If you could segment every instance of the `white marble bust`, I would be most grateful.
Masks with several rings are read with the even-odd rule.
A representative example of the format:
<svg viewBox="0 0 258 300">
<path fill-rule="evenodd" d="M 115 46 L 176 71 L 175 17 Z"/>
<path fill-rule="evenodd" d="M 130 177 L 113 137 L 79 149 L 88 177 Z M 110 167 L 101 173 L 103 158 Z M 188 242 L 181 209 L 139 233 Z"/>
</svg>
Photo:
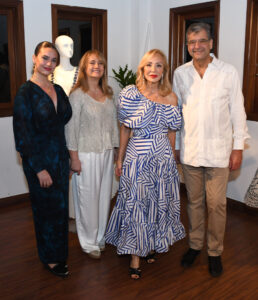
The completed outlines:
<svg viewBox="0 0 258 300">
<path fill-rule="evenodd" d="M 74 43 L 72 39 L 69 36 L 63 35 L 57 37 L 55 41 L 55 45 L 60 55 L 60 64 L 56 67 L 54 72 L 52 76 L 51 77 L 51 81 L 60 85 L 64 90 L 68 96 L 71 90 L 71 89 L 76 82 L 77 78 L 78 70 L 78 68 L 71 65 L 70 59 L 73 55 Z"/>
</svg>

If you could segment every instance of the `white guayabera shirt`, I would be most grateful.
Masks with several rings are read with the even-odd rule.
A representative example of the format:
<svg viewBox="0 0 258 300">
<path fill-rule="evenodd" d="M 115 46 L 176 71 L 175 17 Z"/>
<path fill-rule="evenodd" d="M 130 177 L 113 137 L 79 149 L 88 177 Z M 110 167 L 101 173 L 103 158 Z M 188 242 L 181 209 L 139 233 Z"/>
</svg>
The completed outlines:
<svg viewBox="0 0 258 300">
<path fill-rule="evenodd" d="M 180 149 L 180 158 L 182 163 L 197 167 L 201 166 L 208 167 L 227 167 L 229 163 L 229 159 L 232 149 L 244 149 L 244 141 L 248 137 L 246 122 L 246 116 L 243 103 L 243 96 L 237 71 L 232 65 L 222 62 L 212 55 L 213 60 L 207 68 L 202 79 L 191 61 L 177 68 L 174 74 L 173 85 L 173 89 L 178 98 L 178 104 L 182 107 L 183 121 L 183 126 L 177 136 L 176 149 Z"/>
</svg>

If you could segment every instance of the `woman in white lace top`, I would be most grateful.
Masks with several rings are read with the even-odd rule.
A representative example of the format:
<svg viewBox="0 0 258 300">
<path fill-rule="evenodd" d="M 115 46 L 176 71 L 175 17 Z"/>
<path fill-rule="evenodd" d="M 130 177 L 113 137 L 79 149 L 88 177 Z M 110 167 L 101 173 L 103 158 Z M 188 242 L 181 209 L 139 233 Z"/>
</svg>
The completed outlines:
<svg viewBox="0 0 258 300">
<path fill-rule="evenodd" d="M 105 244 L 104 236 L 107 222 L 111 197 L 113 176 L 114 148 L 119 145 L 118 138 L 118 127 L 112 89 L 107 85 L 106 70 L 106 62 L 104 56 L 97 50 L 86 51 L 80 62 L 79 69 L 78 80 L 69 97 L 73 112 L 72 118 L 66 127 L 66 138 L 71 160 L 71 170 L 78 174 L 73 177 L 74 182 L 73 187 L 76 187 L 74 201 L 77 232 L 82 249 L 93 258 L 100 258 L 101 254 L 100 251 L 104 250 Z"/>
</svg>

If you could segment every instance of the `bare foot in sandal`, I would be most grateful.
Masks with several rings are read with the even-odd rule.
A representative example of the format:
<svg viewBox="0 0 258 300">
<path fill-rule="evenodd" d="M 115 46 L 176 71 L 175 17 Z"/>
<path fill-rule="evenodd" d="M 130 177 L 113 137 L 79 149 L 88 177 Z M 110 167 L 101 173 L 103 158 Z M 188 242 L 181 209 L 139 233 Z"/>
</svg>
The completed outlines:
<svg viewBox="0 0 258 300">
<path fill-rule="evenodd" d="M 155 251 L 150 251 L 152 252 L 148 252 L 150 253 L 144 258 L 148 264 L 151 264 L 155 262 L 156 261 L 155 256 Z"/>
<path fill-rule="evenodd" d="M 131 255 L 132 258 L 131 259 L 130 265 L 129 272 L 131 278 L 136 280 L 140 278 L 141 277 L 140 262 L 140 257 L 135 255 Z"/>
</svg>

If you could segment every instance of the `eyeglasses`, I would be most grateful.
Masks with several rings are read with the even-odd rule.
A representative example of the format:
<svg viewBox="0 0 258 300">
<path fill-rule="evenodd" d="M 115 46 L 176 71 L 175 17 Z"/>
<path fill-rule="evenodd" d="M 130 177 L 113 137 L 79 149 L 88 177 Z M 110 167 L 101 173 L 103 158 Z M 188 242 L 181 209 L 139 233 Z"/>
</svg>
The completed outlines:
<svg viewBox="0 0 258 300">
<path fill-rule="evenodd" d="M 187 45 L 193 46 L 197 44 L 198 43 L 200 45 L 204 45 L 210 41 L 211 40 L 205 39 L 201 39 L 197 40 L 191 40 L 187 42 Z"/>
</svg>

